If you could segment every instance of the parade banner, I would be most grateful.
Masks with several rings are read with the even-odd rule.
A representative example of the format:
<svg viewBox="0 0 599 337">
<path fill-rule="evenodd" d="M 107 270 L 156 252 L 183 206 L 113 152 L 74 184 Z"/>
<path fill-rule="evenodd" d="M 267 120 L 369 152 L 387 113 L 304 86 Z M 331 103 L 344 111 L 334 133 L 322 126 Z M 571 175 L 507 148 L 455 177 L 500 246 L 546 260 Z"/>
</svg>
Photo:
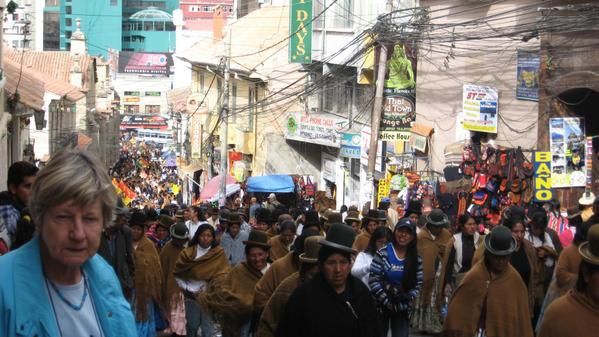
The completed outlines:
<svg viewBox="0 0 599 337">
<path fill-rule="evenodd" d="M 340 155 L 342 157 L 352 158 L 359 159 L 360 155 L 361 147 L 360 149 L 361 142 L 361 138 L 359 134 L 346 133 L 342 133 Z"/>
<path fill-rule="evenodd" d="M 379 139 L 386 141 L 407 141 L 410 139 L 412 123 L 415 121 L 416 85 L 417 62 L 414 51 L 407 46 L 400 44 L 395 44 L 392 55 L 387 66 L 389 75 L 384 84 L 383 101 L 383 110 L 380 124 Z"/>
<path fill-rule="evenodd" d="M 312 39 L 312 0 L 291 0 L 290 13 L 290 32 L 291 36 L 289 46 L 289 63 L 311 63 Z"/>
<path fill-rule="evenodd" d="M 492 87 L 469 84 L 463 84 L 463 110 L 464 114 L 463 125 L 464 129 L 472 131 L 490 133 L 497 133 L 498 107 L 498 93 L 497 89 Z"/>
<path fill-rule="evenodd" d="M 539 97 L 538 93 L 539 87 L 539 79 L 540 57 L 538 52 L 524 51 L 518 51 L 517 56 L 517 75 L 516 98 L 522 100 L 538 101 Z"/>
<path fill-rule="evenodd" d="M 557 188 L 582 187 L 586 186 L 587 178 L 587 163 L 585 158 L 587 150 L 584 123 L 584 119 L 580 118 L 551 118 L 549 127 L 551 159 L 552 187 Z"/>
<path fill-rule="evenodd" d="M 533 167 L 534 173 L 533 177 L 534 197 L 534 202 L 546 202 L 551 201 L 553 196 L 552 187 L 551 171 L 550 167 L 551 163 L 551 152 L 534 151 L 533 154 Z"/>
<path fill-rule="evenodd" d="M 328 117 L 322 114 L 305 115 L 300 113 L 289 114 L 287 119 L 286 132 L 286 138 L 288 139 L 316 144 L 339 148 L 341 136 L 339 130 L 345 121 L 334 117 Z"/>
</svg>

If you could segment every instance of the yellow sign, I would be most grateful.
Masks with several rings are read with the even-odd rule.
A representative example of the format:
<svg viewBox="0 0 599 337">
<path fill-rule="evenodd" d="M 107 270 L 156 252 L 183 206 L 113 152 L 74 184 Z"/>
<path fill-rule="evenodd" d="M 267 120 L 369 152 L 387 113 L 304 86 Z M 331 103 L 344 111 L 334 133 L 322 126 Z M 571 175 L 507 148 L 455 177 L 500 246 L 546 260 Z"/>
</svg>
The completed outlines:
<svg viewBox="0 0 599 337">
<path fill-rule="evenodd" d="M 138 97 L 125 97 L 125 102 L 127 103 L 136 102 L 140 102 L 140 98 Z"/>
<path fill-rule="evenodd" d="M 382 199 L 389 196 L 390 194 L 390 188 L 391 178 L 390 174 L 387 174 L 385 178 L 380 180 L 379 179 L 377 198 L 377 204 L 381 202 Z"/>
<path fill-rule="evenodd" d="M 533 153 L 533 164 L 534 174 L 533 178 L 534 190 L 534 200 L 537 202 L 546 202 L 551 201 L 553 196 L 552 192 L 551 165 L 552 156 L 551 152 L 543 152 L 537 151 Z"/>
</svg>

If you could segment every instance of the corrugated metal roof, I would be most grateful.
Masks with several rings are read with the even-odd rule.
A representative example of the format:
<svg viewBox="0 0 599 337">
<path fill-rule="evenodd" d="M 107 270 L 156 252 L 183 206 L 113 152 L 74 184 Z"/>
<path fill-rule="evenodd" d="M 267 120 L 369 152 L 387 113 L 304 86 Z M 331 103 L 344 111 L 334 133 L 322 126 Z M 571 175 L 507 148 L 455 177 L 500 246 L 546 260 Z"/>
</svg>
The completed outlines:
<svg viewBox="0 0 599 337">
<path fill-rule="evenodd" d="M 6 78 L 6 83 L 4 88 L 8 95 L 13 95 L 17 89 L 19 96 L 19 102 L 32 109 L 37 110 L 43 110 L 44 100 L 44 82 L 37 78 L 37 73 L 27 68 L 21 69 L 21 65 L 5 58 L 3 67 Z"/>
<path fill-rule="evenodd" d="M 70 84 L 70 75 L 72 66 L 74 62 L 74 58 L 69 51 L 29 51 L 21 52 L 8 48 L 4 48 L 4 56 L 9 59 L 17 63 L 21 63 L 22 58 L 24 61 L 23 65 L 32 69 L 38 71 L 47 75 L 54 79 L 57 79 Z M 88 72 L 85 70 L 89 68 L 91 62 L 93 62 L 93 58 L 88 55 L 82 55 L 79 61 L 82 72 L 83 81 L 82 90 L 87 90 L 88 86 Z"/>
</svg>

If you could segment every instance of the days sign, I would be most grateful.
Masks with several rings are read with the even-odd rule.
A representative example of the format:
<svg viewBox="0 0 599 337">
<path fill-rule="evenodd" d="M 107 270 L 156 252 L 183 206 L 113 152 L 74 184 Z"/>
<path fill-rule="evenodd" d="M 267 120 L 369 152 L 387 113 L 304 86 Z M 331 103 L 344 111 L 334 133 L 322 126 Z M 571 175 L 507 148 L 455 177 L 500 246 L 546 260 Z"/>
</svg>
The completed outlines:
<svg viewBox="0 0 599 337">
<path fill-rule="evenodd" d="M 533 177 L 534 197 L 534 202 L 546 202 L 551 201 L 553 196 L 552 187 L 552 177 L 550 165 L 551 165 L 551 152 L 534 151 L 533 154 L 533 167 L 534 173 Z"/>
<path fill-rule="evenodd" d="M 463 120 L 463 124 L 464 129 L 472 131 L 490 133 L 497 133 L 498 105 L 498 92 L 496 88 L 492 87 L 469 84 L 463 84 L 463 109 L 464 115 Z"/>
<path fill-rule="evenodd" d="M 339 118 L 329 117 L 325 115 L 304 115 L 300 113 L 289 114 L 287 119 L 286 132 L 286 138 L 288 139 L 338 148 L 340 147 L 341 133 L 337 130 L 340 130 L 345 121 Z"/>
<path fill-rule="evenodd" d="M 343 157 L 360 159 L 360 155 L 361 147 L 360 149 L 361 142 L 361 138 L 359 134 L 346 133 L 342 133 L 341 142 L 340 156 Z"/>
<path fill-rule="evenodd" d="M 119 52 L 118 71 L 120 73 L 125 73 L 149 75 L 159 75 L 168 77 L 170 73 L 170 68 L 173 66 L 172 53 L 152 53 L 132 52 L 122 51 Z"/>
<path fill-rule="evenodd" d="M 538 52 L 524 51 L 518 51 L 517 56 L 517 75 L 516 98 L 522 100 L 539 101 L 539 96 L 538 92 L 539 88 L 539 79 L 540 57 Z"/>
<path fill-rule="evenodd" d="M 289 46 L 289 63 L 311 63 L 312 39 L 312 0 L 291 0 L 290 13 L 290 32 L 291 36 Z"/>
<path fill-rule="evenodd" d="M 549 122 L 550 146 L 550 151 L 552 155 L 551 161 L 552 181 L 552 187 L 557 188 L 582 187 L 586 186 L 587 176 L 587 163 L 585 158 L 587 150 L 587 143 L 585 135 L 584 119 L 580 118 L 551 118 Z"/>
<path fill-rule="evenodd" d="M 410 130 L 412 124 L 415 120 L 416 113 L 415 109 L 416 97 L 416 68 L 417 62 L 414 51 L 403 44 L 396 44 L 393 49 L 393 53 L 388 63 L 389 77 L 385 80 L 383 96 L 383 110 L 380 124 L 379 139 L 387 141 L 408 141 L 411 135 Z"/>
</svg>

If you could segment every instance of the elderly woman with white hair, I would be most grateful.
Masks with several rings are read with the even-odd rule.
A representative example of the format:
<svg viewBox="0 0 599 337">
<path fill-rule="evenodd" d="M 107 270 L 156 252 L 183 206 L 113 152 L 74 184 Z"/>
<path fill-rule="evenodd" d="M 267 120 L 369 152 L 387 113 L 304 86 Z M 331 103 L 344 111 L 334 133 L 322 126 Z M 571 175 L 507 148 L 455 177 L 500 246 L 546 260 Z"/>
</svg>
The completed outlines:
<svg viewBox="0 0 599 337">
<path fill-rule="evenodd" d="M 123 296 L 119 281 L 110 265 L 96 253 L 99 246 L 102 229 L 110 223 L 116 203 L 116 196 L 109 177 L 99 160 L 90 153 L 69 149 L 56 154 L 38 175 L 33 185 L 30 201 L 30 209 L 38 234 L 26 245 L 0 258 L 0 311 L 2 315 L 0 322 L 0 336 L 136 336 L 134 320 L 130 306 Z"/>
</svg>

